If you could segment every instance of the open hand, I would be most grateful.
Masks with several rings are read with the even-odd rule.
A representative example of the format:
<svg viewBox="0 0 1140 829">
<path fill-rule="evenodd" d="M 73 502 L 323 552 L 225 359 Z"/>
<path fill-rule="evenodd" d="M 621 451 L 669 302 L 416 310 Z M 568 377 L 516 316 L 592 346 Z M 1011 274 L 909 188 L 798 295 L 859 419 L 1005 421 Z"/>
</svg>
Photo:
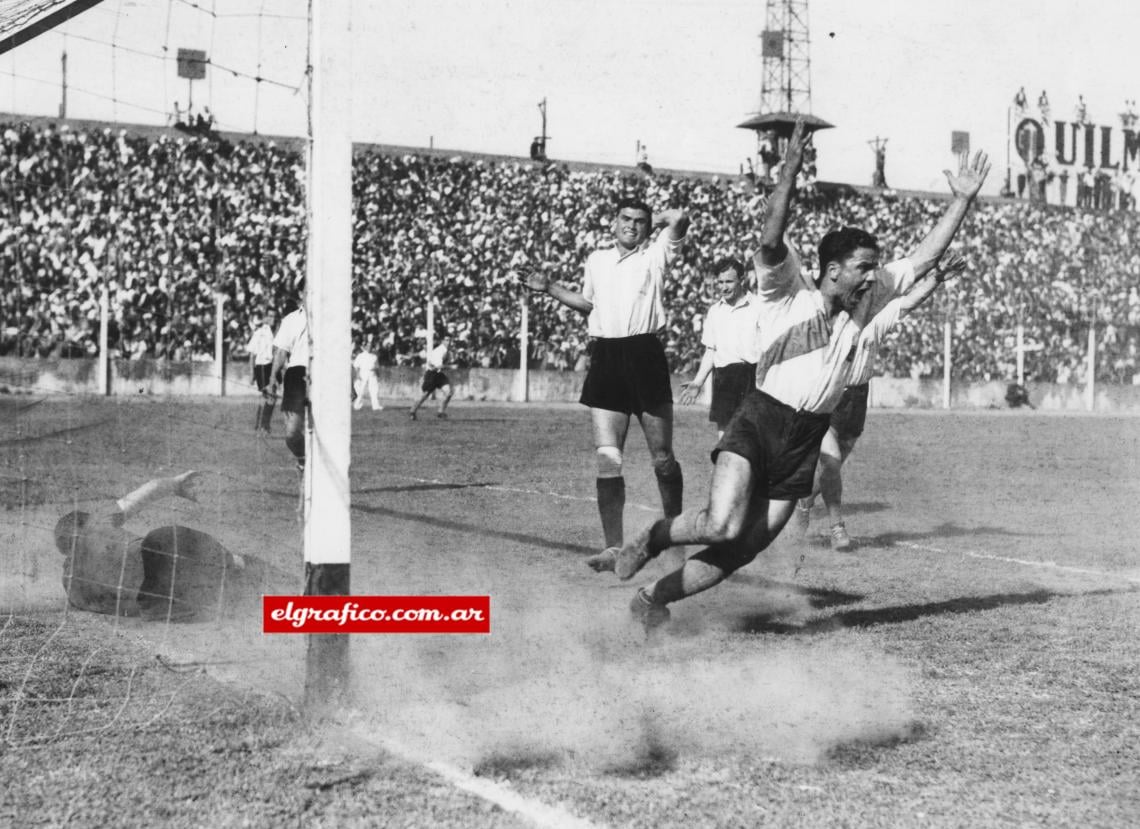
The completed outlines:
<svg viewBox="0 0 1140 829">
<path fill-rule="evenodd" d="M 681 388 L 682 390 L 679 399 L 680 404 L 685 405 L 690 405 L 696 402 L 700 391 L 701 387 L 692 382 L 687 382 L 682 384 Z"/>
<path fill-rule="evenodd" d="M 526 273 L 518 273 L 517 278 L 524 286 L 530 290 L 537 292 L 548 292 L 551 280 L 548 275 L 539 271 L 533 271 Z"/>
<path fill-rule="evenodd" d="M 199 474 L 198 471 L 191 470 L 175 476 L 171 479 L 174 489 L 174 494 L 191 501 L 197 502 L 197 494 L 195 490 L 196 479 Z"/>
<path fill-rule="evenodd" d="M 971 199 L 977 195 L 989 172 L 991 166 L 985 152 L 978 151 L 971 162 L 966 153 L 961 153 L 959 169 L 957 175 L 952 174 L 950 170 L 943 170 L 953 195 Z"/>
</svg>

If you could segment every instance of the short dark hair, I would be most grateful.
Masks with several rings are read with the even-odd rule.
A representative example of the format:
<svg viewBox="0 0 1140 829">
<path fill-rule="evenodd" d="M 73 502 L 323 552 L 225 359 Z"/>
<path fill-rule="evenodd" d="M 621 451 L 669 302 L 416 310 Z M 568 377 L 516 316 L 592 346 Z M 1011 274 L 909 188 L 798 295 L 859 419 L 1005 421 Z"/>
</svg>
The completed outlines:
<svg viewBox="0 0 1140 829">
<path fill-rule="evenodd" d="M 836 231 L 830 231 L 823 237 L 818 247 L 819 259 L 819 276 L 817 283 L 822 279 L 828 265 L 834 261 L 842 262 L 856 250 L 866 248 L 878 251 L 879 243 L 875 236 L 861 229 L 852 227 L 844 227 Z"/>
<path fill-rule="evenodd" d="M 745 269 L 742 262 L 732 257 L 723 257 L 714 263 L 713 268 L 713 274 L 718 275 L 727 270 L 732 270 L 736 273 L 737 279 L 743 279 L 745 273 Z"/>
<path fill-rule="evenodd" d="M 54 530 L 54 537 L 57 548 L 63 555 L 72 555 L 75 541 L 84 531 L 91 517 L 89 513 L 82 511 L 73 511 L 64 515 L 58 520 Z"/>
<path fill-rule="evenodd" d="M 622 209 L 631 208 L 640 210 L 646 213 L 651 221 L 653 216 L 653 211 L 646 202 L 639 198 L 633 197 L 622 197 L 618 202 L 616 212 L 620 213 Z"/>
</svg>

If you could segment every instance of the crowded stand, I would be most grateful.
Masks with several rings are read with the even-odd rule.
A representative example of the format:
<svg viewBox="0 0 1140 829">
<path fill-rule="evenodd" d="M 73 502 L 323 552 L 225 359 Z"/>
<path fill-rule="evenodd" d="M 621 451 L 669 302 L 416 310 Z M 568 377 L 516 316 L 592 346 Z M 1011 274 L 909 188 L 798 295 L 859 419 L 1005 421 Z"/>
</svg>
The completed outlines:
<svg viewBox="0 0 1140 829">
<path fill-rule="evenodd" d="M 109 298 L 111 355 L 123 359 L 213 360 L 217 296 L 224 295 L 225 347 L 236 355 L 248 338 L 252 321 L 296 296 L 305 270 L 304 162 L 298 148 L 262 141 L 54 123 L 0 125 L 0 255 L 3 310 L 0 353 L 15 356 L 78 357 L 96 354 L 104 284 Z M 358 149 L 354 175 L 354 335 L 375 336 L 383 365 L 416 364 L 424 350 L 427 302 L 434 301 L 436 326 L 451 333 L 453 359 L 459 367 L 517 367 L 521 290 L 512 272 L 542 266 L 567 283 L 578 284 L 585 255 L 604 241 L 618 195 L 638 195 L 656 208 L 685 207 L 693 218 L 687 244 L 668 281 L 666 351 L 676 372 L 692 372 L 701 355 L 700 326 L 711 297 L 707 284 L 712 264 L 724 256 L 746 257 L 758 240 L 759 191 L 750 178 L 622 171 L 549 162 Z M 954 247 L 967 257 L 968 272 L 929 308 L 905 320 L 883 353 L 881 371 L 899 377 L 942 377 L 944 322 L 951 327 L 953 376 L 967 381 L 1014 379 L 1018 325 L 1024 333 L 1027 381 L 1084 383 L 1090 325 L 1096 323 L 1099 381 L 1130 383 L 1140 370 L 1140 254 L 1129 240 L 1140 237 L 1136 212 L 1098 211 L 995 199 L 981 202 L 968 218 Z M 903 254 L 931 227 L 942 208 L 940 200 L 819 186 L 800 199 L 790 241 L 813 267 L 815 245 L 826 231 L 846 224 L 864 228 L 880 237 L 884 261 Z M 583 317 L 564 307 L 530 298 L 530 360 L 532 368 L 582 369 L 587 347 Z"/>
</svg>

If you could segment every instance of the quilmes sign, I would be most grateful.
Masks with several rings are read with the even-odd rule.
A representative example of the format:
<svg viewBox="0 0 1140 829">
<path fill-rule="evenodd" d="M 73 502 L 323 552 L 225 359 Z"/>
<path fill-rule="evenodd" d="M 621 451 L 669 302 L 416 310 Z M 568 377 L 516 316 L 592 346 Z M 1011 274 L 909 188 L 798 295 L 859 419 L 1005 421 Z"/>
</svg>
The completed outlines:
<svg viewBox="0 0 1140 829">
<path fill-rule="evenodd" d="M 1014 140 L 1017 152 L 1027 165 L 1040 157 L 1048 163 L 1085 168 L 1091 167 L 1111 171 L 1126 171 L 1140 168 L 1140 132 L 1134 129 L 1061 121 L 1051 121 L 1025 116 L 1019 122 L 1014 133 Z"/>
</svg>

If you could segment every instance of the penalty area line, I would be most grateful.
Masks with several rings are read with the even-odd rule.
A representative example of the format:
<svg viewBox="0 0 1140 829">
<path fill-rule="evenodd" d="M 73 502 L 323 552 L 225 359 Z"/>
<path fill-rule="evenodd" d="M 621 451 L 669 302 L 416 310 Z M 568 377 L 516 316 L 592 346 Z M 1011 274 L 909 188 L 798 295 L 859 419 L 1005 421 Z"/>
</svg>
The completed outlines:
<svg viewBox="0 0 1140 829">
<path fill-rule="evenodd" d="M 597 829 L 598 825 L 577 816 L 565 809 L 526 797 L 505 785 L 473 774 L 445 761 L 428 759 L 391 738 L 378 738 L 377 742 L 387 750 L 405 760 L 419 764 L 443 778 L 454 787 L 483 799 L 544 829 Z"/>
<path fill-rule="evenodd" d="M 918 544 L 911 542 L 897 541 L 892 543 L 893 546 L 946 555 L 953 554 L 972 558 L 1055 570 L 1057 571 L 1124 581 L 1131 584 L 1140 585 L 1140 578 L 1125 575 L 1108 571 L 1064 565 L 1049 561 L 1028 560 L 969 550 L 953 551 L 943 549 L 929 545 Z"/>
</svg>

